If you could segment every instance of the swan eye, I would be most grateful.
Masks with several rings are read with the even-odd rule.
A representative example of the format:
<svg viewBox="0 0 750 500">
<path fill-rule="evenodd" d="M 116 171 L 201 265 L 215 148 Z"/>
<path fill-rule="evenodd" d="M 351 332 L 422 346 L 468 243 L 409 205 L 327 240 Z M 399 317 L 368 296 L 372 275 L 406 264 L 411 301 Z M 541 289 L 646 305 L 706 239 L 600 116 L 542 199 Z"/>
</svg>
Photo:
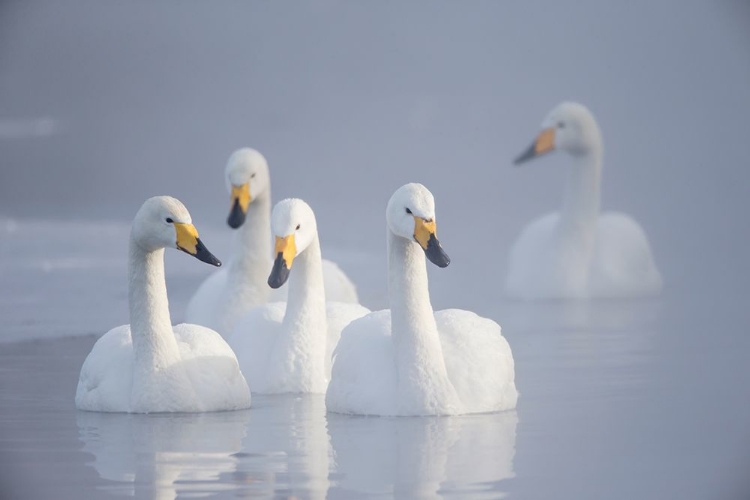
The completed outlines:
<svg viewBox="0 0 750 500">
<path fill-rule="evenodd" d="M 565 127 L 565 123 L 561 121 L 557 123 L 557 127 L 561 129 Z"/>
<path fill-rule="evenodd" d="M 250 177 L 251 179 L 256 177 L 256 173 L 252 173 Z"/>
<path fill-rule="evenodd" d="M 407 214 L 412 215 L 412 211 L 407 207 L 405 210 Z"/>
<path fill-rule="evenodd" d="M 296 230 L 299 230 L 301 226 L 299 223 L 296 227 Z"/>
<path fill-rule="evenodd" d="M 168 223 L 171 224 L 174 222 L 173 219 L 168 217 L 164 220 Z"/>
</svg>

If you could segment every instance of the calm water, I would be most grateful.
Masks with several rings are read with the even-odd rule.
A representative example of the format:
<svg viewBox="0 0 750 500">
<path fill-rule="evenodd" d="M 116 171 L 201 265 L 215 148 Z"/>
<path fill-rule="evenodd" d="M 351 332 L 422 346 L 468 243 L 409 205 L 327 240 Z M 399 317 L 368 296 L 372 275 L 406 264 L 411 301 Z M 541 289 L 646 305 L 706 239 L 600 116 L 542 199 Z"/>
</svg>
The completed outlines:
<svg viewBox="0 0 750 500">
<path fill-rule="evenodd" d="M 369 418 L 326 415 L 322 397 L 254 397 L 252 410 L 202 415 L 111 415 L 75 411 L 73 400 L 79 369 L 97 334 L 126 320 L 123 249 L 128 227 L 61 223 L 5 221 L 1 250 L 3 338 L 0 348 L 0 482 L 4 498 L 103 498 L 134 495 L 139 498 L 292 498 L 499 498 L 743 498 L 750 489 L 746 474 L 750 460 L 750 378 L 747 295 L 671 289 L 660 299 L 646 301 L 546 302 L 539 303 L 495 302 L 493 294 L 475 294 L 476 309 L 500 321 L 514 351 L 520 397 L 517 411 L 452 418 Z M 209 268 L 177 252 L 166 252 L 171 306 L 177 321 L 191 292 Z M 371 306 L 381 306 L 385 299 L 379 269 L 366 256 L 332 251 L 354 278 Z M 226 253 L 227 239 L 219 232 L 206 231 L 204 239 L 220 256 Z M 460 287 L 438 289 L 432 289 L 440 304 L 460 300 Z M 60 243 L 59 253 L 42 250 L 49 239 Z M 51 338 L 74 333 L 89 335 L 75 338 Z"/>
<path fill-rule="evenodd" d="M 747 1 L 662 0 L 658 2 L 337 2 L 222 2 L 125 2 L 29 0 L 0 3 L 0 456 L 0 498 L 195 497 L 402 498 L 737 499 L 750 498 L 750 277 L 747 220 L 750 180 L 746 148 L 750 97 L 750 9 Z M 436 194 L 440 239 L 453 261 L 447 269 L 429 268 L 433 306 L 470 309 L 500 322 L 514 352 L 520 397 L 517 411 L 502 414 L 433 419 L 378 419 L 326 415 L 320 398 L 256 398 L 250 411 L 207 415 L 132 416 L 79 413 L 72 406 L 78 371 L 96 336 L 127 321 L 126 286 L 127 223 L 146 197 L 170 193 L 186 203 L 208 247 L 223 260 L 229 255 L 229 231 L 222 226 L 229 205 L 222 174 L 228 153 L 242 145 L 257 147 L 269 158 L 275 198 L 300 196 L 315 208 L 325 256 L 336 260 L 356 281 L 364 304 L 374 309 L 386 306 L 383 206 L 394 189 L 405 182 L 421 181 Z M 628 212 L 645 227 L 667 286 L 663 297 L 651 301 L 523 304 L 501 300 L 507 250 L 522 227 L 534 217 L 558 208 L 569 159 L 559 153 L 520 170 L 509 163 L 529 143 L 546 111 L 562 99 L 581 100 L 594 111 L 604 135 L 603 209 Z M 173 321 L 180 322 L 188 298 L 211 268 L 177 252 L 167 252 L 167 275 Z"/>
</svg>

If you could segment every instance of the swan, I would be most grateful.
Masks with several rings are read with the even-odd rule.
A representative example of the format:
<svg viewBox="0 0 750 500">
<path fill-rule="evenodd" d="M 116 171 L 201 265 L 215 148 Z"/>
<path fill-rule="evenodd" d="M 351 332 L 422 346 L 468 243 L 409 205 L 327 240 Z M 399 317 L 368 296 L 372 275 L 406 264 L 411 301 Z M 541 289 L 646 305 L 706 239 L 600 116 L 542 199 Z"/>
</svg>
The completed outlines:
<svg viewBox="0 0 750 500">
<path fill-rule="evenodd" d="M 574 164 L 569 168 L 562 210 L 540 217 L 526 226 L 513 246 L 510 255 L 506 289 L 508 295 L 523 299 L 549 298 L 632 297 L 658 294 L 662 286 L 662 279 L 654 261 L 646 234 L 636 221 L 624 213 L 600 213 L 600 184 L 603 150 L 600 130 L 591 112 L 580 103 L 564 102 L 554 108 L 543 121 L 542 129 L 530 147 L 514 161 L 517 165 L 560 148 L 574 158 Z"/>
<path fill-rule="evenodd" d="M 349 322 L 370 312 L 361 305 L 336 302 L 326 302 L 320 249 L 315 216 L 310 206 L 300 199 L 288 199 L 278 202 L 273 211 L 272 226 L 275 237 L 275 261 L 267 283 L 276 290 L 289 279 L 289 297 L 287 303 L 270 303 L 256 308 L 238 321 L 229 340 L 238 357 L 241 368 L 246 377 L 251 391 L 259 393 L 325 393 L 330 376 L 330 362 L 331 354 L 340 337 L 341 331 Z"/>
<path fill-rule="evenodd" d="M 189 324 L 171 325 L 164 271 L 164 247 L 175 247 L 209 264 L 220 266 L 221 262 L 209 252 L 199 238 L 188 211 L 180 201 L 168 196 L 159 196 L 147 200 L 136 214 L 131 230 L 129 248 L 129 306 L 131 323 L 112 329 L 98 340 L 84 362 L 81 370 L 75 398 L 76 407 L 80 410 L 141 413 L 158 412 L 196 412 L 241 409 L 250 406 L 250 393 L 235 356 L 229 346 L 216 332 L 201 326 Z"/>
<path fill-rule="evenodd" d="M 387 205 L 388 283 L 390 309 L 371 313 L 350 323 L 344 330 L 334 354 L 331 380 L 326 396 L 327 410 L 338 413 L 392 416 L 427 415 L 449 415 L 496 411 L 514 408 L 517 400 L 513 356 L 498 324 L 468 311 L 449 309 L 434 313 L 430 302 L 425 257 L 440 267 L 446 267 L 450 261 L 436 237 L 435 210 L 433 195 L 422 184 L 407 184 L 396 190 Z"/>
<path fill-rule="evenodd" d="M 272 265 L 270 220 L 271 206 L 270 179 L 267 161 L 260 152 L 249 148 L 243 148 L 234 152 L 229 158 L 225 172 L 226 182 L 232 200 L 227 224 L 236 231 L 233 256 L 228 266 L 210 275 L 200 286 L 188 304 L 186 315 L 186 321 L 214 329 L 225 337 L 229 335 L 236 321 L 255 307 L 270 301 L 286 301 L 286 288 L 273 292 L 266 283 Z M 329 300 L 358 303 L 356 287 L 341 269 L 331 261 L 323 260 L 325 287 Z"/>
</svg>

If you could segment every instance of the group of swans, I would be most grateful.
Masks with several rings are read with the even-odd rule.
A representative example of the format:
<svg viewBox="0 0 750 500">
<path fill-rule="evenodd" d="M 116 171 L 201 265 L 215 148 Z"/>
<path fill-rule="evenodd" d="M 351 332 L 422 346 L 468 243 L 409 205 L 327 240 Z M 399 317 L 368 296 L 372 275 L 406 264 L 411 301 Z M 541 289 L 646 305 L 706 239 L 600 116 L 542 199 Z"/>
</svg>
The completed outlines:
<svg viewBox="0 0 750 500">
<path fill-rule="evenodd" d="M 252 393 L 325 393 L 328 411 L 350 414 L 399 416 L 414 415 L 450 415 L 498 411 L 516 407 L 517 395 L 513 354 L 497 323 L 468 311 L 453 309 L 433 312 L 429 294 L 425 259 L 442 268 L 451 262 L 437 238 L 434 197 L 423 184 L 409 183 L 396 190 L 386 206 L 389 310 L 372 312 L 358 304 L 355 286 L 335 264 L 322 259 L 314 211 L 300 199 L 284 199 L 271 210 L 269 169 L 265 158 L 253 149 L 240 149 L 230 157 L 225 175 L 231 198 L 228 225 L 237 230 L 234 255 L 230 265 L 210 276 L 200 287 L 188 306 L 188 324 L 171 326 L 164 276 L 164 249 L 172 246 L 216 267 L 222 264 L 203 246 L 186 208 L 176 199 L 165 196 L 148 199 L 134 218 L 130 241 L 129 282 L 130 324 L 115 328 L 98 340 L 82 367 L 75 399 L 78 409 L 117 412 L 195 412 L 249 408 Z M 662 285 L 644 233 L 635 221 L 622 214 L 598 214 L 602 150 L 600 131 L 591 113 L 580 104 L 562 103 L 548 115 L 536 140 L 515 162 L 520 163 L 558 148 L 574 156 L 562 211 L 534 221 L 522 233 L 511 252 L 507 293 L 521 298 L 629 296 L 657 293 Z M 269 253 L 272 232 L 275 242 L 273 254 Z"/>
<path fill-rule="evenodd" d="M 271 239 L 271 201 L 269 168 L 266 159 L 258 151 L 248 148 L 243 148 L 234 152 L 229 158 L 225 173 L 226 182 L 231 198 L 227 224 L 236 231 L 232 260 L 226 267 L 211 275 L 199 288 L 187 306 L 186 321 L 214 329 L 226 338 L 231 332 L 237 320 L 254 308 L 265 303 L 286 300 L 286 288 L 273 291 L 266 283 L 271 267 L 271 254 L 268 246 Z M 352 303 L 359 303 L 355 286 L 336 264 L 323 259 L 323 273 L 326 297 L 333 301 Z"/>
</svg>

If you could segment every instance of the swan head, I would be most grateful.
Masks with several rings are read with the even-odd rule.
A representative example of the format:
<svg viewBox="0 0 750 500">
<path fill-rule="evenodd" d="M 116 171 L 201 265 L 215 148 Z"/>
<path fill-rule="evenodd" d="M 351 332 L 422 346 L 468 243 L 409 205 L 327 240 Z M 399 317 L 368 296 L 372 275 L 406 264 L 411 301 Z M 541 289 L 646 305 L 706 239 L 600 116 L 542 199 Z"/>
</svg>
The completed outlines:
<svg viewBox="0 0 750 500">
<path fill-rule="evenodd" d="M 416 183 L 410 183 L 401 187 L 393 194 L 388 203 L 386 215 L 388 228 L 394 234 L 411 241 L 415 241 L 424 251 L 427 258 L 436 265 L 442 268 L 449 266 L 450 259 L 442 248 L 436 235 L 435 206 L 433 195 L 424 185 Z"/>
<path fill-rule="evenodd" d="M 250 204 L 270 188 L 270 179 L 267 161 L 261 153 L 251 148 L 242 148 L 232 153 L 227 163 L 225 174 L 227 187 L 230 193 L 230 212 L 226 222 L 231 228 L 236 229 L 243 225 Z"/>
<path fill-rule="evenodd" d="M 542 123 L 541 129 L 533 143 L 513 161 L 517 165 L 555 150 L 559 149 L 576 156 L 585 154 L 599 147 L 601 141 L 599 128 L 591 112 L 581 104 L 573 102 L 563 102 L 555 107 L 545 118 Z"/>
<path fill-rule="evenodd" d="M 171 247 L 181 250 L 204 262 L 220 267 L 221 263 L 205 246 L 200 239 L 197 231 L 192 222 L 191 216 L 185 206 L 177 199 L 167 196 L 158 196 L 147 199 L 135 216 L 132 227 L 132 236 L 136 244 L 148 252 Z"/>
<path fill-rule="evenodd" d="M 317 234 L 317 227 L 314 212 L 307 203 L 299 199 L 286 199 L 277 203 L 272 211 L 271 222 L 272 231 L 275 237 L 275 247 L 274 252 L 275 258 L 272 270 L 267 283 L 273 288 L 280 288 L 287 280 L 295 258 L 311 244 Z"/>
</svg>

